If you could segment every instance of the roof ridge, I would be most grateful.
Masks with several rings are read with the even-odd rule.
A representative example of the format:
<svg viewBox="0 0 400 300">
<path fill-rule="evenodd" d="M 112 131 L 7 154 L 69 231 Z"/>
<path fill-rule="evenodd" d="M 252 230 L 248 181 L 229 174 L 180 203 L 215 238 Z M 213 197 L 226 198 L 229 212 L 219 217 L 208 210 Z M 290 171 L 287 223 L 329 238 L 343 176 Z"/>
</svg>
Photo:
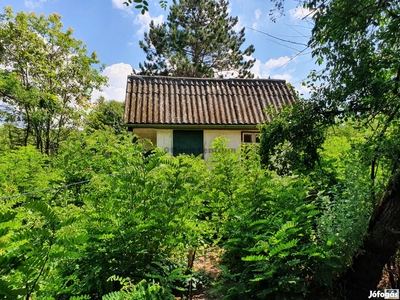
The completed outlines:
<svg viewBox="0 0 400 300">
<path fill-rule="evenodd" d="M 184 80 L 205 81 L 255 81 L 276 82 L 282 82 L 286 83 L 286 80 L 282 79 L 276 79 L 254 78 L 208 78 L 186 77 L 182 77 L 166 76 L 156 75 L 158 76 L 145 75 L 131 74 L 133 75 L 128 75 L 128 78 L 149 79 L 161 79 L 180 80 Z"/>
</svg>

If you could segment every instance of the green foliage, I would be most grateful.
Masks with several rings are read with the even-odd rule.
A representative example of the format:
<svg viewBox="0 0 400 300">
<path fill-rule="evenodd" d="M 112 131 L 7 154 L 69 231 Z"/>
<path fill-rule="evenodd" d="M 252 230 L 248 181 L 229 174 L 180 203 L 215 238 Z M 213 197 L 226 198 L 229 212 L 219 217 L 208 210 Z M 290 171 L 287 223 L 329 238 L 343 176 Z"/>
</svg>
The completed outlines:
<svg viewBox="0 0 400 300">
<path fill-rule="evenodd" d="M 171 257 L 182 257 L 187 249 L 202 245 L 203 234 L 208 231 L 208 226 L 198 220 L 202 206 L 202 200 L 196 193 L 197 186 L 202 185 L 203 173 L 207 174 L 204 160 L 181 156 L 177 158 L 166 156 L 163 152 L 156 150 L 149 156 L 143 155 L 147 150 L 141 145 L 121 136 L 114 136 L 106 132 L 95 132 L 90 135 L 79 135 L 61 146 L 62 155 L 58 156 L 58 161 L 64 168 L 67 182 L 90 179 L 92 180 L 73 192 L 76 198 L 73 202 L 82 207 L 82 212 L 88 220 L 79 222 L 79 226 L 88 232 L 90 237 L 78 258 L 65 262 L 62 273 L 65 278 L 69 278 L 71 295 L 79 293 L 100 296 L 115 290 L 118 286 L 106 280 L 112 275 L 134 278 L 134 283 L 144 278 L 157 280 L 167 292 L 174 288 L 182 270 L 170 261 Z"/>
<path fill-rule="evenodd" d="M 285 107 L 281 112 L 271 112 L 274 117 L 272 123 L 263 124 L 260 129 L 261 135 L 260 153 L 263 164 L 269 169 L 276 171 L 280 174 L 287 174 L 294 171 L 303 173 L 312 170 L 316 164 L 320 162 L 319 152 L 325 139 L 325 134 L 326 126 L 334 122 L 323 115 L 318 107 L 306 101 L 300 100 L 291 107 Z"/>
<path fill-rule="evenodd" d="M 89 104 L 91 90 L 98 89 L 106 82 L 106 78 L 100 75 L 92 66 L 99 63 L 96 53 L 88 54 L 85 46 L 82 41 L 72 38 L 73 29 L 62 31 L 61 17 L 55 13 L 47 16 L 21 12 L 14 14 L 11 8 L 7 7 L 4 12 L 3 19 L 0 25 L 0 39 L 2 43 L 2 50 L 0 54 L 0 63 L 2 67 L 0 74 L 0 96 L 7 105 L 8 110 L 7 115 L 8 120 L 24 124 L 24 145 L 29 144 L 31 135 L 34 140 L 34 144 L 41 152 L 49 154 L 56 149 L 60 141 L 64 140 L 70 130 L 80 125 L 80 117 L 84 108 Z"/>
<path fill-rule="evenodd" d="M 32 146 L 29 146 L 3 152 L 0 161 L 0 192 L 2 196 L 14 195 L 16 194 L 32 192 L 32 191 L 45 189 L 59 182 L 60 178 L 60 173 L 57 169 L 53 169 L 47 158 L 43 156 Z M 31 195 L 34 199 L 39 195 L 39 197 L 44 194 L 40 194 L 36 195 Z"/>
<path fill-rule="evenodd" d="M 148 11 L 148 2 L 145 0 L 132 0 L 128 0 L 123 3 L 127 6 L 128 6 L 132 4 L 132 3 L 135 3 L 135 8 L 141 10 L 141 14 L 143 15 L 144 14 Z M 160 0 L 159 3 L 161 7 L 165 10 L 166 10 L 168 1 L 166 0 Z"/>
<path fill-rule="evenodd" d="M 154 282 L 146 282 L 146 280 L 142 280 L 137 285 L 132 283 L 129 278 L 123 278 L 116 276 L 109 277 L 109 281 L 119 281 L 122 287 L 120 291 L 110 293 L 102 297 L 103 300 L 147 300 L 171 300 L 175 298 L 169 293 L 165 292 L 163 288 L 158 284 Z"/>
<path fill-rule="evenodd" d="M 111 131 L 81 131 L 73 132 L 68 140 L 60 144 L 60 154 L 54 158 L 55 163 L 63 172 L 66 183 L 71 183 L 84 181 L 92 179 L 95 175 L 111 175 L 118 172 L 127 163 L 135 163 L 140 157 L 142 149 L 140 145 L 136 145 L 131 142 L 132 137 L 124 136 L 115 136 Z M 80 189 L 80 185 L 76 188 Z"/>
<path fill-rule="evenodd" d="M 343 171 L 343 178 L 338 185 L 330 187 L 329 193 L 319 195 L 321 201 L 322 213 L 320 217 L 317 221 L 318 227 L 318 235 L 321 240 L 326 241 L 327 246 L 331 247 L 333 253 L 341 258 L 342 268 L 351 263 L 352 257 L 358 250 L 363 241 L 360 237 L 366 236 L 369 221 L 372 211 L 373 203 L 371 197 L 371 183 L 368 177 L 368 168 L 356 161 L 352 156 L 356 153 L 354 151 L 344 154 L 341 158 L 346 166 Z"/>
<path fill-rule="evenodd" d="M 243 51 L 239 50 L 245 41 L 244 28 L 238 32 L 233 29 L 238 22 L 238 18 L 228 17 L 228 0 L 207 0 L 201 1 L 187 0 L 173 1 L 166 23 L 156 25 L 151 20 L 149 33 L 145 33 L 144 41 L 140 41 L 140 46 L 146 54 L 147 61 L 140 65 L 141 74 L 150 75 L 159 75 L 183 77 L 209 77 L 222 76 L 229 72 L 229 77 L 252 78 L 253 76 L 249 71 L 253 65 L 255 60 L 244 60 L 244 55 L 250 56 L 254 51 L 254 46 L 249 46 Z"/>
<path fill-rule="evenodd" d="M 88 129 L 97 130 L 104 130 L 108 129 L 113 130 L 115 134 L 121 134 L 126 132 L 126 127 L 123 119 L 124 115 L 124 103 L 113 100 L 109 101 L 105 101 L 104 97 L 100 97 L 94 105 L 92 109 L 88 115 L 86 120 Z"/>
<path fill-rule="evenodd" d="M 227 150 L 225 137 L 216 139 L 213 144 L 213 156 L 206 162 L 202 159 L 184 155 L 171 157 L 156 148 L 149 156 L 146 144 L 132 143 L 132 137 L 117 136 L 108 131 L 77 132 L 60 146 L 58 155 L 49 159 L 30 146 L 8 151 L 2 158 L 1 167 L 9 177 L 1 176 L 3 194 L 11 196 L 18 192 L 29 192 L 38 188 L 46 191 L 7 199 L 0 208 L 0 289 L 5 297 L 19 295 L 52 299 L 96 298 L 113 299 L 172 299 L 174 292 L 190 294 L 204 279 L 187 267 L 186 255 L 189 250 L 214 245 L 224 248 L 221 264 L 224 274 L 219 283 L 221 293 L 228 299 L 293 299 L 310 295 L 311 291 L 329 287 L 347 264 L 359 245 L 356 238 L 364 234 L 371 207 L 370 202 L 363 200 L 369 193 L 367 170 L 363 164 L 353 164 L 358 158 L 350 141 L 359 141 L 356 135 L 343 136 L 347 131 L 339 127 L 337 137 L 328 131 L 331 142 L 324 143 L 320 155 L 323 169 L 332 169 L 331 173 L 313 170 L 304 175 L 280 176 L 261 167 L 258 145 L 244 145 L 240 151 Z M 69 184 L 61 189 L 45 190 L 63 182 Z M 343 143 L 341 155 L 333 145 L 339 141 Z M 353 151 L 351 156 L 345 151 Z"/>
<path fill-rule="evenodd" d="M 242 154 L 236 153 L 218 156 L 219 153 L 227 153 L 222 150 L 214 156 L 212 174 L 217 185 L 224 182 L 220 189 L 229 196 L 224 198 L 218 193 L 219 199 L 228 204 L 223 213 L 223 220 L 220 224 L 223 237 L 221 243 L 225 250 L 223 262 L 224 275 L 220 284 L 220 288 L 226 299 L 241 299 L 245 298 L 266 299 L 302 299 L 313 290 L 315 294 L 323 290 L 328 291 L 338 276 L 348 264 L 362 241 L 361 237 L 365 235 L 371 210 L 371 202 L 368 169 L 364 165 L 355 163 L 359 158 L 352 147 L 362 139 L 361 135 L 352 135 L 343 127 L 328 132 L 328 140 L 322 145 L 318 155 L 321 157 L 319 166 L 302 175 L 296 175 L 281 177 L 262 169 L 256 154 L 246 149 Z M 338 140 L 343 144 L 339 148 Z M 220 176 L 222 181 L 215 180 Z M 230 198 L 235 200 L 229 203 Z"/>
<path fill-rule="evenodd" d="M 88 56 L 82 43 L 72 38 L 72 29 L 61 33 L 60 17 L 19 13 L 15 15 L 7 8 L 0 29 L 1 51 L 0 95 L 8 105 L 0 117 L 7 123 L 0 128 L 0 297 L 8 299 L 23 298 L 30 299 L 172 299 L 175 291 L 188 293 L 201 278 L 185 264 L 186 253 L 210 244 L 224 249 L 221 265 L 223 274 L 218 285 L 226 299 L 290 299 L 319 298 L 321 292 L 333 294 L 333 283 L 356 257 L 364 254 L 358 250 L 367 232 L 371 210 L 384 190 L 384 179 L 398 169 L 400 136 L 398 120 L 399 102 L 398 29 L 399 6 L 393 2 L 333 0 L 320 7 L 315 16 L 316 23 L 310 45 L 317 60 L 327 64 L 324 72 L 310 76 L 322 82 L 312 98 L 274 115 L 274 122 L 262 126 L 261 146 L 247 145 L 237 152 L 226 148 L 226 139 L 220 138 L 213 143 L 214 153 L 208 162 L 189 156 L 170 157 L 157 149 L 149 152 L 148 145 L 132 142 L 132 138 L 101 130 L 111 127 L 121 133 L 121 104 L 101 100 L 88 118 L 88 130 L 70 131 L 79 124 L 79 110 L 87 104 L 90 89 L 99 87 L 105 80 L 90 68 L 97 60 L 95 54 Z M 226 1 L 185 1 L 173 3 L 167 24 L 153 25 L 141 45 L 149 57 L 142 69 L 143 73 L 188 76 L 214 76 L 219 72 L 236 70 L 239 76 L 246 77 L 253 62 L 242 63 L 242 55 L 252 53 L 255 49 L 238 50 L 244 41 L 244 31 L 232 32 L 237 19 L 228 17 Z M 210 66 L 202 45 L 212 47 L 217 61 L 221 52 L 229 52 L 231 65 L 223 63 L 217 68 Z M 28 143 L 47 153 L 53 144 L 60 150 L 54 157 L 43 156 Z M 134 1 L 142 12 L 147 11 L 148 2 Z M 309 7 L 314 8 L 320 1 L 310 1 Z M 14 125 L 22 123 L 25 127 L 20 129 Z M 279 10 L 283 2 L 275 1 Z"/>
<path fill-rule="evenodd" d="M 337 0 L 330 3 L 316 15 L 316 20 L 310 45 L 314 48 L 313 55 L 322 59 L 326 62 L 326 68 L 320 78 L 329 79 L 329 85 L 324 85 L 320 92 L 320 99 L 329 105 L 330 110 L 343 110 L 343 115 L 356 113 L 363 117 L 369 118 L 379 113 L 390 114 L 393 110 L 397 110 L 397 104 L 389 108 L 388 104 L 394 104 L 398 98 L 399 83 L 398 78 L 399 71 L 397 57 L 398 39 L 398 15 L 399 9 L 398 5 L 390 1 L 384 4 L 374 1 L 356 1 L 350 5 L 347 1 Z M 337 28 L 331 31 L 330 28 Z"/>
<path fill-rule="evenodd" d="M 382 271 L 379 266 L 389 262 L 389 257 L 395 254 L 398 235 L 388 242 L 380 232 L 398 229 L 397 220 L 393 213 L 398 207 L 393 197 L 384 197 L 377 201 L 382 194 L 380 179 L 385 178 L 386 183 L 392 175 L 399 173 L 398 125 L 400 102 L 400 70 L 398 60 L 399 38 L 399 15 L 400 9 L 398 1 L 347 1 L 343 0 L 321 1 L 305 1 L 306 8 L 314 9 L 314 26 L 309 44 L 316 62 L 322 65 L 322 72 L 312 72 L 308 83 L 314 93 L 306 105 L 317 110 L 310 109 L 309 116 L 296 115 L 277 122 L 271 129 L 278 133 L 279 124 L 290 123 L 301 124 L 300 129 L 306 131 L 311 129 L 311 133 L 304 136 L 309 140 L 317 142 L 316 146 L 322 145 L 324 138 L 319 132 L 325 133 L 328 126 L 350 121 L 365 133 L 365 139 L 356 148 L 356 160 L 351 160 L 354 166 L 351 171 L 341 165 L 342 173 L 338 176 L 331 173 L 337 179 L 330 184 L 320 184 L 319 191 L 326 189 L 324 209 L 337 214 L 336 218 L 329 217 L 329 213 L 322 216 L 326 228 L 322 231 L 333 236 L 326 243 L 338 245 L 344 261 L 349 259 L 349 255 L 358 245 L 351 239 L 366 232 L 371 203 L 376 206 L 368 226 L 368 231 L 359 253 L 353 257 L 353 263 L 342 279 L 354 299 L 364 296 L 365 291 L 372 289 L 378 284 Z M 266 142 L 263 153 L 267 166 L 274 163 Z M 291 142 L 290 132 L 284 132 L 283 140 Z M 297 171 L 299 165 L 290 165 L 291 161 L 287 160 L 287 165 Z M 385 258 L 375 255 L 378 251 L 387 253 Z M 293 143 L 289 145 L 289 152 L 298 146 Z M 265 140 L 272 136 L 270 131 L 266 130 Z M 321 169 L 326 170 L 327 162 L 321 162 Z M 365 166 L 370 169 L 367 182 Z M 366 271 L 365 265 L 377 266 Z M 361 178 L 358 183 L 353 182 L 353 177 Z M 311 147 L 311 154 L 319 153 Z M 343 234 L 337 232 L 335 236 L 335 230 L 343 230 Z M 311 124 L 302 122 L 308 118 Z M 282 4 L 283 0 L 274 2 Z M 278 160 L 278 167 L 282 164 Z"/>
<path fill-rule="evenodd" d="M 11 123 L 5 123 L 0 126 L 0 153 L 4 153 L 8 151 L 8 150 L 15 149 L 23 145 L 24 143 L 24 130 Z"/>
<path fill-rule="evenodd" d="M 2 209 L 0 224 L 1 231 L 0 240 L 2 247 L 0 254 L 0 262 L 2 266 L 0 273 L 0 283 L 5 288 L 0 290 L 0 295 L 16 299 L 18 295 L 28 298 L 33 297 L 40 297 L 44 298 L 50 295 L 49 291 L 58 286 L 60 282 L 56 268 L 63 258 L 71 256 L 68 249 L 87 240 L 81 236 L 77 238 L 75 233 L 65 228 L 65 222 L 61 221 L 57 208 L 50 207 L 46 202 L 46 197 L 40 200 L 28 201 L 22 204 L 18 203 L 15 209 L 15 204 L 10 207 L 8 202 Z M 66 232 L 67 230 L 68 234 L 62 234 Z"/>
<path fill-rule="evenodd" d="M 308 279 L 315 275 L 314 266 L 324 259 L 328 260 L 332 259 L 329 253 L 325 252 L 316 239 L 314 226 L 315 218 L 320 212 L 314 203 L 306 200 L 308 187 L 302 183 L 306 178 L 284 179 L 278 177 L 270 179 L 258 196 L 262 201 L 249 202 L 242 212 L 236 211 L 236 218 L 226 223 L 229 234 L 229 238 L 224 247 L 226 251 L 223 262 L 228 267 L 230 280 L 226 281 L 228 288 L 225 294 L 225 299 L 239 299 L 248 298 L 263 299 L 267 298 L 276 299 L 294 299 L 308 293 L 309 285 Z"/>
<path fill-rule="evenodd" d="M 356 1 L 350 4 L 348 1 L 336 0 L 327 4 L 320 1 L 308 1 L 308 8 L 316 9 L 314 17 L 315 23 L 309 44 L 313 49 L 313 55 L 324 67 L 321 73 L 311 73 L 309 84 L 313 86 L 314 82 L 318 82 L 318 86 L 310 102 L 320 108 L 324 116 L 335 116 L 337 120 L 354 118 L 359 120 L 357 126 L 365 127 L 369 126 L 373 132 L 364 143 L 365 151 L 369 154 L 367 158 L 371 168 L 371 180 L 375 179 L 378 165 L 382 162 L 388 164 L 387 168 L 393 172 L 399 167 L 398 160 L 399 154 L 397 145 L 398 135 L 393 133 L 397 131 L 399 114 L 400 71 L 398 61 L 398 44 L 399 6 L 397 2 L 389 1 L 384 3 L 373 1 Z"/>
</svg>

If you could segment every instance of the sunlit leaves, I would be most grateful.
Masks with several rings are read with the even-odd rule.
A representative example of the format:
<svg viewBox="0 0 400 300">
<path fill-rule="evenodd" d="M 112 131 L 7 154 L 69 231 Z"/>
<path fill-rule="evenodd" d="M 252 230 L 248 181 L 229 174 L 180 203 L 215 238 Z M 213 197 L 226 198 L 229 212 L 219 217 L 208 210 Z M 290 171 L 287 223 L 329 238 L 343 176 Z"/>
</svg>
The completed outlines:
<svg viewBox="0 0 400 300">
<path fill-rule="evenodd" d="M 24 145 L 32 143 L 42 152 L 49 154 L 58 147 L 59 142 L 64 139 L 68 132 L 67 128 L 73 128 L 79 125 L 81 112 L 88 106 L 91 91 L 107 81 L 93 66 L 99 63 L 96 53 L 89 55 L 83 42 L 74 38 L 72 28 L 62 32 L 61 16 L 53 13 L 47 17 L 30 13 L 20 12 L 14 15 L 11 8 L 6 8 L 3 22 L 0 25 L 0 38 L 2 42 L 2 50 L 0 54 L 0 62 L 2 66 L 0 81 L 2 100 L 9 105 L 14 120 L 24 125 Z"/>
<path fill-rule="evenodd" d="M 123 2 L 127 6 L 131 5 L 135 5 L 135 8 L 139 10 L 140 10 L 142 15 L 146 13 L 148 10 L 149 5 L 147 1 L 145 0 L 128 0 Z M 159 3 L 161 7 L 165 10 L 166 10 L 168 2 L 169 1 L 164 0 L 160 0 Z"/>
</svg>

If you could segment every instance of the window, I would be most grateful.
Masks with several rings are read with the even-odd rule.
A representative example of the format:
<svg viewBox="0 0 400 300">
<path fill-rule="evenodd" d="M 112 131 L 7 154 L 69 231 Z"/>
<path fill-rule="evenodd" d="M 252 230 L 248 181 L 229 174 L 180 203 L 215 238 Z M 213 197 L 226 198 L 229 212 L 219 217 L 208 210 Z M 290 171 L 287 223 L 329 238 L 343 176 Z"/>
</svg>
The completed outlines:
<svg viewBox="0 0 400 300">
<path fill-rule="evenodd" d="M 260 137 L 260 133 L 258 132 L 242 132 L 242 143 L 258 143 L 260 142 L 259 135 Z"/>
</svg>

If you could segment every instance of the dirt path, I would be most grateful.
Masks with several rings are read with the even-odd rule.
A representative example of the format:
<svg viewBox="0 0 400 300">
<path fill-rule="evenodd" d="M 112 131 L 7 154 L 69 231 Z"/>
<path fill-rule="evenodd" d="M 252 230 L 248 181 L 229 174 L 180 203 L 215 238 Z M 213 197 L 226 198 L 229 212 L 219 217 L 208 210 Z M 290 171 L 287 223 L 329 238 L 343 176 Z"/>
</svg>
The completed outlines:
<svg viewBox="0 0 400 300">
<path fill-rule="evenodd" d="M 218 275 L 221 273 L 221 270 L 216 267 L 219 265 L 219 257 L 221 256 L 222 250 L 217 247 L 214 247 L 201 250 L 197 250 L 196 256 L 193 265 L 193 271 L 199 274 L 204 274 L 206 286 L 198 286 L 198 288 L 192 299 L 195 300 L 211 300 L 220 299 L 220 295 L 216 295 L 212 293 L 216 289 L 212 286 L 217 280 Z M 176 300 L 186 300 L 186 297 L 177 297 Z"/>
</svg>

